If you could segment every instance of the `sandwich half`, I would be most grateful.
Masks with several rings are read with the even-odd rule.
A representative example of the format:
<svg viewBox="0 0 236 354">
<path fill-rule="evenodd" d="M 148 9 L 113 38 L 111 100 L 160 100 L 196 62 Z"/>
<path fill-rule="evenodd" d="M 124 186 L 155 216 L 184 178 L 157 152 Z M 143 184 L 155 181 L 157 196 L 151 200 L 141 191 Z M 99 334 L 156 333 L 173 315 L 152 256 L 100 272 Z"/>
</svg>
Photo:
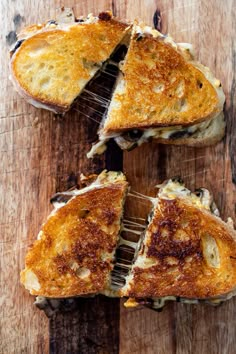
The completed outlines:
<svg viewBox="0 0 236 354">
<path fill-rule="evenodd" d="M 23 30 L 18 36 L 18 41 L 12 51 L 10 66 L 11 72 L 11 78 L 18 92 L 30 103 L 37 107 L 51 110 L 57 113 L 62 113 L 68 111 L 74 101 L 84 88 L 87 83 L 91 80 L 120 44 L 125 40 L 130 30 L 130 26 L 113 18 L 110 12 L 101 12 L 97 18 L 90 15 L 86 18 L 75 19 L 73 13 L 70 9 L 66 11 L 62 8 L 62 13 L 57 21 L 52 20 L 43 25 L 37 25 L 31 26 Z"/>
<path fill-rule="evenodd" d="M 92 148 L 88 155 L 89 158 L 103 150 L 101 148 L 109 139 L 114 138 L 116 142 L 122 149 L 129 150 L 151 139 L 164 144 L 182 144 L 193 146 L 211 145 L 222 139 L 225 129 L 224 117 L 222 112 L 225 98 L 220 81 L 215 78 L 208 68 L 196 61 L 190 44 L 182 43 L 176 44 L 171 37 L 165 36 L 149 27 L 142 25 L 134 25 L 131 40 L 128 51 L 122 66 L 107 114 L 102 123 L 99 132 L 99 141 Z"/>
<path fill-rule="evenodd" d="M 227 223 L 223 222 L 219 216 L 219 212 L 214 203 L 210 194 L 206 189 L 202 189 L 195 193 L 191 193 L 180 181 L 170 180 L 161 186 L 157 198 L 153 199 L 154 206 L 150 222 L 145 232 L 143 241 L 124 286 L 121 290 L 121 295 L 129 297 L 126 306 L 136 306 L 140 304 L 147 304 L 157 309 L 162 307 L 167 300 L 174 300 L 193 303 L 203 301 L 213 304 L 217 304 L 235 295 L 236 287 L 236 233 L 233 228 L 231 219 Z"/>
<path fill-rule="evenodd" d="M 58 195 L 53 199 L 55 208 L 43 226 L 36 241 L 26 255 L 25 268 L 21 273 L 21 282 L 32 294 L 46 297 L 61 298 L 101 293 L 110 287 L 110 274 L 113 267 L 114 254 L 119 238 L 123 213 L 123 206 L 128 188 L 128 184 L 124 175 L 118 172 L 108 172 L 104 171 L 88 186 L 79 190 L 75 189 Z"/>
</svg>

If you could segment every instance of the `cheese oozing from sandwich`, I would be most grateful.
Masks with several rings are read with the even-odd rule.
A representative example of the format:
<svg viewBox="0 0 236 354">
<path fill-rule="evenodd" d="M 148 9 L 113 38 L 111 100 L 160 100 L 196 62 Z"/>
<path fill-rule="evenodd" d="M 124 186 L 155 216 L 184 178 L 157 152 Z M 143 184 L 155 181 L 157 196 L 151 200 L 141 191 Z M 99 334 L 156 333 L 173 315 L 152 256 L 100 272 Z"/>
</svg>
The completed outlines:
<svg viewBox="0 0 236 354">
<path fill-rule="evenodd" d="M 195 60 L 192 45 L 185 43 L 175 43 L 171 37 L 163 35 L 147 26 L 134 26 L 132 40 L 127 55 L 121 68 L 121 72 L 106 116 L 101 124 L 98 143 L 93 146 L 87 156 L 91 157 L 104 151 L 106 142 L 113 137 L 121 148 L 129 150 L 151 139 L 157 139 L 164 143 L 169 141 L 175 144 L 182 143 L 183 139 L 191 137 L 193 146 L 199 140 L 206 145 L 218 141 L 223 137 L 225 128 L 224 117 L 222 112 L 225 98 L 220 81 L 215 78 L 209 69 Z"/>
<path fill-rule="evenodd" d="M 145 232 L 144 240 L 133 264 L 130 273 L 126 279 L 126 284 L 121 290 L 121 295 L 130 297 L 126 304 L 127 307 L 145 304 L 155 309 L 161 309 L 166 301 L 173 300 L 189 303 L 207 302 L 215 305 L 235 295 L 236 285 L 236 234 L 231 225 L 223 222 L 219 217 L 219 212 L 214 203 L 211 194 L 205 189 L 198 190 L 195 194 L 190 192 L 180 181 L 170 180 L 160 186 L 158 196 L 155 200 L 151 220 Z"/>
</svg>

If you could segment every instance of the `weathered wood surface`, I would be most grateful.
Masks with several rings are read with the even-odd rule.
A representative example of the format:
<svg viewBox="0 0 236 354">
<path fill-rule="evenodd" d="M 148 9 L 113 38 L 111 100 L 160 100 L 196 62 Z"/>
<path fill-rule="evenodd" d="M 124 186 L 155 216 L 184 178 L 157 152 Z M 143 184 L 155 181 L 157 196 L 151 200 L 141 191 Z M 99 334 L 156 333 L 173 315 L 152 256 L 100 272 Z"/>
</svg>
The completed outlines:
<svg viewBox="0 0 236 354">
<path fill-rule="evenodd" d="M 0 236 L 1 264 L 0 273 L 0 304 L 1 308 L 0 323 L 0 352 L 5 353 L 117 353 L 125 354 L 134 353 L 143 354 L 166 353 L 218 353 L 233 354 L 236 350 L 236 300 L 231 300 L 218 308 L 173 304 L 168 305 L 161 314 L 147 309 L 125 310 L 118 300 L 101 298 L 76 301 L 74 312 L 59 313 L 49 322 L 45 315 L 33 306 L 33 298 L 19 285 L 19 272 L 23 265 L 27 247 L 35 238 L 40 225 L 50 210 L 49 199 L 54 192 L 75 184 L 80 173 L 93 172 L 106 166 L 118 169 L 122 168 L 122 154 L 113 146 L 105 156 L 91 161 L 84 157 L 95 130 L 93 121 L 75 111 L 67 114 L 65 119 L 54 118 L 53 114 L 29 106 L 14 91 L 8 79 L 8 50 L 17 30 L 28 23 L 41 22 L 54 16 L 56 7 L 63 5 L 74 7 L 76 14 L 86 14 L 112 8 L 115 15 L 129 19 L 139 18 L 151 25 L 156 9 L 162 15 L 159 24 L 163 33 L 169 32 L 179 42 L 192 42 L 200 60 L 211 68 L 222 81 L 226 97 L 227 135 L 223 142 L 214 147 L 197 149 L 149 144 L 123 155 L 123 168 L 134 189 L 143 193 L 155 193 L 154 185 L 167 177 L 180 175 L 191 188 L 205 186 L 212 191 L 224 218 L 231 216 L 235 219 L 236 148 L 235 85 L 236 46 L 235 42 L 236 28 L 236 10 L 234 0 L 199 1 L 177 0 L 148 1 L 144 0 L 122 1 L 55 1 L 23 0 L 13 1 L 1 0 L 0 5 L 1 23 L 0 64 L 1 72 L 0 113 L 0 139 L 1 161 L 0 186 Z M 143 213 L 143 205 L 131 199 L 128 205 L 128 213 Z"/>
</svg>

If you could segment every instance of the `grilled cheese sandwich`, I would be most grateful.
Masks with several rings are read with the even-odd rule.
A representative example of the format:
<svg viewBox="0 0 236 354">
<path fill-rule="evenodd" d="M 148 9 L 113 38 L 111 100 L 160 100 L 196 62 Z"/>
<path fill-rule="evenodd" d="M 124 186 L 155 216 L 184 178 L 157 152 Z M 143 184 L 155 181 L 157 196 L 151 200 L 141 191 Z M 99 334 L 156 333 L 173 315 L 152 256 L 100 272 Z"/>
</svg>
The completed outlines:
<svg viewBox="0 0 236 354">
<path fill-rule="evenodd" d="M 126 280 L 126 284 L 121 290 L 121 295 L 131 297 L 126 303 L 126 307 L 133 307 L 141 304 L 145 304 L 156 309 L 162 308 L 166 301 L 173 300 L 191 303 L 206 302 L 215 305 L 235 295 L 236 285 L 236 233 L 230 222 L 226 224 L 220 219 L 218 210 L 209 192 L 205 189 L 201 189 L 194 193 L 187 189 L 181 181 L 169 180 L 161 186 L 155 202 L 154 208 L 150 222 L 146 230 L 143 242 L 132 266 L 131 271 Z"/>
<path fill-rule="evenodd" d="M 50 21 L 43 25 L 37 25 L 24 29 L 18 36 L 19 39 L 12 51 L 10 66 L 11 72 L 11 78 L 18 92 L 30 103 L 39 108 L 45 108 L 57 113 L 62 113 L 68 111 L 72 104 L 90 80 L 97 73 L 128 34 L 130 30 L 130 26 L 119 21 L 113 18 L 110 12 L 105 12 L 96 17 L 90 15 L 86 18 L 74 19 L 73 14 L 59 19 L 59 21 Z"/>
<path fill-rule="evenodd" d="M 157 198 L 145 196 L 154 206 L 148 220 L 148 226 L 142 225 L 123 217 L 123 211 L 128 185 L 123 174 L 103 171 L 99 176 L 93 175 L 89 177 L 88 185 L 80 190 L 76 189 L 57 194 L 51 199 L 54 209 L 39 233 L 37 240 L 27 254 L 25 268 L 21 273 L 21 281 L 31 294 L 51 298 L 60 298 L 76 296 L 87 296 L 102 294 L 111 297 L 117 296 L 129 298 L 124 305 L 128 307 L 143 305 L 160 310 L 168 300 L 194 304 L 204 302 L 215 306 L 236 294 L 236 234 L 230 218 L 226 224 L 220 219 L 218 210 L 209 191 L 203 187 L 193 193 L 185 187 L 181 180 L 171 179 L 158 186 L 159 190 Z M 141 236 L 136 242 L 122 235 L 127 231 Z M 127 260 L 123 252 L 119 259 L 117 251 L 122 245 L 129 248 Z M 43 307 L 47 303 L 43 299 Z M 134 196 L 135 192 L 128 194 Z"/>
<path fill-rule="evenodd" d="M 97 17 L 90 15 L 86 18 L 75 19 L 73 12 L 69 9 L 64 9 L 60 15 L 58 21 L 54 20 L 42 25 L 33 25 L 23 30 L 18 36 L 18 41 L 11 52 L 11 78 L 18 92 L 30 103 L 39 108 L 45 108 L 57 113 L 63 113 L 68 110 L 87 84 L 105 65 L 117 48 L 123 44 L 129 48 L 123 63 L 120 62 L 120 71 L 110 105 L 99 129 L 99 140 L 86 155 L 90 158 L 105 151 L 107 140 L 114 139 L 123 150 L 130 150 L 152 139 L 160 143 L 168 144 L 196 146 L 210 145 L 219 141 L 224 135 L 225 127 L 224 116 L 222 112 L 225 98 L 220 81 L 215 78 L 209 69 L 196 61 L 191 44 L 184 43 L 175 43 L 171 37 L 163 35 L 157 31 L 143 24 L 134 23 L 131 41 L 130 36 L 131 26 L 114 19 L 110 12 L 103 12 Z"/>
<path fill-rule="evenodd" d="M 121 173 L 103 171 L 91 185 L 79 190 L 75 189 L 70 192 L 60 194 L 53 198 L 55 208 L 43 226 L 34 244 L 27 254 L 25 268 L 21 273 L 21 283 L 34 295 L 56 298 L 76 296 L 101 293 L 110 288 L 110 273 L 113 268 L 114 254 L 119 238 L 123 208 L 128 186 L 125 176 Z"/>
<path fill-rule="evenodd" d="M 195 60 L 191 45 L 184 43 L 175 43 L 171 37 L 163 35 L 147 26 L 137 26 L 133 26 L 133 32 L 128 52 L 121 67 L 121 71 L 107 114 L 102 123 L 99 132 L 99 140 L 88 154 L 88 158 L 105 150 L 104 146 L 109 139 L 113 138 L 121 148 L 129 150 L 151 139 L 168 144 L 185 144 L 193 146 L 214 144 L 223 137 L 225 129 L 224 117 L 222 112 L 225 98 L 220 81 L 215 78 L 209 69 Z"/>
</svg>

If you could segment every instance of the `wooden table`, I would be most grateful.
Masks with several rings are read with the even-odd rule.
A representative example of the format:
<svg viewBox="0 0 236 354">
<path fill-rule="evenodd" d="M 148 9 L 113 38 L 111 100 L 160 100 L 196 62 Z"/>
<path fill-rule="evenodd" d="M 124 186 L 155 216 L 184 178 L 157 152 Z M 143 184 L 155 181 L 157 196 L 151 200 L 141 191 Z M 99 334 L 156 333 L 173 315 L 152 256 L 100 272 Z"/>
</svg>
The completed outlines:
<svg viewBox="0 0 236 354">
<path fill-rule="evenodd" d="M 14 1 L 0 0 L 1 29 L 1 43 L 0 68 L 1 72 L 0 111 L 0 138 L 1 160 L 0 189 L 0 228 L 1 272 L 0 276 L 1 332 L 0 349 L 3 354 L 18 353 L 101 353 L 144 354 L 169 353 L 188 354 L 236 353 L 236 298 L 217 308 L 176 304 L 169 304 L 160 314 L 148 309 L 124 309 L 122 300 L 99 297 L 92 299 L 77 300 L 74 312 L 59 312 L 50 320 L 32 304 L 34 300 L 19 284 L 19 273 L 24 264 L 24 258 L 27 248 L 34 240 L 41 224 L 51 209 L 49 201 L 51 195 L 76 183 L 79 173 L 95 172 L 104 168 L 123 169 L 135 190 L 144 193 L 153 194 L 155 184 L 168 177 L 180 175 L 191 188 L 204 186 L 212 191 L 224 218 L 231 216 L 235 219 L 236 201 L 235 191 L 236 175 L 236 115 L 236 74 L 235 70 L 236 58 L 236 6 L 233 0 L 184 1 L 120 0 L 78 1 L 22 0 Z M 96 129 L 93 122 L 77 112 L 71 112 L 63 119 L 55 118 L 52 113 L 36 109 L 25 103 L 14 90 L 8 78 L 8 49 L 15 39 L 15 33 L 24 25 L 40 22 L 54 17 L 56 8 L 63 5 L 73 7 L 77 15 L 109 9 L 113 10 L 114 15 L 129 19 L 139 18 L 152 25 L 155 11 L 161 16 L 160 28 L 163 33 L 169 32 L 178 42 L 193 42 L 198 58 L 213 70 L 222 81 L 226 97 L 227 137 L 216 146 L 198 149 L 147 144 L 131 152 L 123 153 L 112 145 L 105 156 L 91 160 L 86 160 L 85 155 Z M 134 213 L 141 212 L 140 207 L 131 202 L 128 208 Z"/>
</svg>

